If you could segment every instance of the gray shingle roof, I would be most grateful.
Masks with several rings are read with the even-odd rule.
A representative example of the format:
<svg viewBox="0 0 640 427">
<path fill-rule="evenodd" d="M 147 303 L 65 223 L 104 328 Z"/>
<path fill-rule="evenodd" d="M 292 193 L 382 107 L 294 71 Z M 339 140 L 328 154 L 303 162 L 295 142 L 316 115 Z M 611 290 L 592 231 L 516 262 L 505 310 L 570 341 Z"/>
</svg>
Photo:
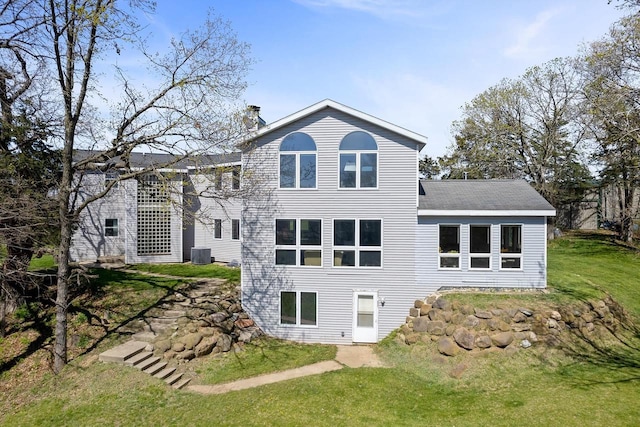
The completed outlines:
<svg viewBox="0 0 640 427">
<path fill-rule="evenodd" d="M 193 158 L 183 159 L 176 162 L 177 157 L 171 154 L 159 153 L 150 153 L 132 152 L 129 157 L 129 163 L 132 168 L 144 168 L 156 165 L 162 166 L 167 164 L 172 169 L 185 169 L 190 166 L 198 167 L 215 165 L 219 164 L 238 163 L 241 161 L 241 152 L 236 152 L 221 154 L 201 155 Z M 95 156 L 97 156 L 102 152 L 93 150 L 76 150 L 74 153 L 74 161 L 80 161 Z M 119 155 L 108 160 L 108 162 L 117 165 L 122 162 Z"/>
<path fill-rule="evenodd" d="M 420 180 L 421 189 L 418 210 L 425 210 L 490 211 L 549 211 L 555 208 L 524 180 Z"/>
</svg>

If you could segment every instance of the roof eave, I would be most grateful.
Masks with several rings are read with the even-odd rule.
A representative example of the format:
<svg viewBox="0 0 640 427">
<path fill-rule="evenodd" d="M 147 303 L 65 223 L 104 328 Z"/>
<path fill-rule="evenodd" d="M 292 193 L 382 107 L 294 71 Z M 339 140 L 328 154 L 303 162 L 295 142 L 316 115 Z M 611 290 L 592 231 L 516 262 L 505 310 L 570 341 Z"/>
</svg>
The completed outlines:
<svg viewBox="0 0 640 427">
<path fill-rule="evenodd" d="M 532 217 L 552 217 L 556 216 L 556 209 L 525 209 L 503 210 L 472 210 L 460 209 L 456 210 L 440 209 L 422 209 L 418 208 L 418 216 L 427 216 L 431 217 L 442 216 L 452 217 L 450 216 L 471 217 L 505 217 L 509 216 Z"/>
<path fill-rule="evenodd" d="M 265 135 L 291 123 L 306 117 L 325 108 L 331 108 L 353 116 L 376 125 L 382 127 L 411 139 L 422 149 L 426 145 L 428 138 L 424 136 L 404 128 L 365 113 L 329 99 L 321 101 L 263 127 L 259 129 L 248 139 L 238 144 L 241 148 L 248 142 Z"/>
</svg>

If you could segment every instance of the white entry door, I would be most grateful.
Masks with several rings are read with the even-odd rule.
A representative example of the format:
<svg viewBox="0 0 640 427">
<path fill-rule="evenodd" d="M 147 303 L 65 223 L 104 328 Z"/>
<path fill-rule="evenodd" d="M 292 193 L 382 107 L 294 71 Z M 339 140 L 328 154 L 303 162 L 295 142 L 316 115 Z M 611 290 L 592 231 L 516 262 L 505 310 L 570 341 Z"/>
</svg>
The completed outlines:
<svg viewBox="0 0 640 427">
<path fill-rule="evenodd" d="M 355 291 L 353 303 L 353 342 L 364 343 L 377 343 L 378 321 L 377 298 L 377 292 L 365 291 Z"/>
</svg>

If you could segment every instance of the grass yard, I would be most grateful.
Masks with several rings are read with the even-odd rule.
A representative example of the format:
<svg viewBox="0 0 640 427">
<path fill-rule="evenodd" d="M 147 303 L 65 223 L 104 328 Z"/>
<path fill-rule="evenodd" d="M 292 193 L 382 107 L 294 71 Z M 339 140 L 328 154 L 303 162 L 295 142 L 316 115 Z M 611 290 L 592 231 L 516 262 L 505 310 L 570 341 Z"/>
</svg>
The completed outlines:
<svg viewBox="0 0 640 427">
<path fill-rule="evenodd" d="M 611 358 L 611 363 L 593 363 L 582 358 L 572 358 L 558 350 L 537 346 L 508 355 L 498 351 L 470 352 L 449 359 L 439 355 L 433 343 L 408 346 L 396 343 L 392 335 L 377 346 L 380 356 L 392 367 L 348 369 L 222 395 L 204 396 L 172 389 L 131 368 L 96 363 L 97 352 L 88 352 L 75 358 L 58 377 L 46 373 L 33 382 L 27 369 L 0 370 L 0 383 L 9 382 L 14 386 L 1 389 L 0 426 L 65 425 L 188 425 L 299 426 L 371 425 L 506 426 L 518 425 L 615 426 L 639 425 L 640 416 L 640 350 L 638 345 L 624 364 Z M 499 295 L 462 293 L 448 298 L 460 298 L 489 306 L 492 298 L 508 299 L 529 307 L 575 302 L 607 293 L 623 304 L 636 319 L 640 318 L 640 260 L 636 250 L 615 243 L 609 236 L 601 234 L 571 234 L 549 244 L 549 293 Z M 194 367 L 202 383 L 216 383 L 333 357 L 333 346 L 306 346 L 269 340 L 248 347 L 243 353 L 199 360 Z M 158 292 L 157 298 L 173 284 L 153 285 L 155 277 L 101 276 L 100 281 L 109 284 L 101 289 L 124 292 L 119 298 L 128 298 L 135 293 Z M 0 361 L 8 346 L 6 337 L 0 344 Z M 24 358 L 21 364 L 35 364 L 30 356 Z M 29 339 L 27 335 L 20 335 L 25 344 Z M 593 359 L 602 362 L 606 354 Z"/>
<path fill-rule="evenodd" d="M 143 264 L 133 265 L 126 267 L 129 269 L 152 273 L 174 276 L 196 278 L 219 278 L 224 279 L 231 283 L 240 284 L 240 268 L 232 268 L 216 264 L 198 265 L 194 265 L 186 263 L 181 264 Z"/>
</svg>

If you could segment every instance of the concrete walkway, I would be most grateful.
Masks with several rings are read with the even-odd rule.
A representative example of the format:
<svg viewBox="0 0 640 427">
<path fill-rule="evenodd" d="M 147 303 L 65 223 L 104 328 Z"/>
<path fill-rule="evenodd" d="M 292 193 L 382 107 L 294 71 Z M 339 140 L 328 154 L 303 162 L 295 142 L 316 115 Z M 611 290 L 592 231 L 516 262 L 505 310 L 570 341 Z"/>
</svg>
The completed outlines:
<svg viewBox="0 0 640 427">
<path fill-rule="evenodd" d="M 193 385 L 186 387 L 187 390 L 203 394 L 219 394 L 261 386 L 287 380 L 339 370 L 345 367 L 353 368 L 366 367 L 384 367 L 384 365 L 369 346 L 356 346 L 337 346 L 337 352 L 335 360 L 325 361 L 297 368 L 279 372 L 257 376 L 228 383 L 215 385 Z"/>
</svg>

